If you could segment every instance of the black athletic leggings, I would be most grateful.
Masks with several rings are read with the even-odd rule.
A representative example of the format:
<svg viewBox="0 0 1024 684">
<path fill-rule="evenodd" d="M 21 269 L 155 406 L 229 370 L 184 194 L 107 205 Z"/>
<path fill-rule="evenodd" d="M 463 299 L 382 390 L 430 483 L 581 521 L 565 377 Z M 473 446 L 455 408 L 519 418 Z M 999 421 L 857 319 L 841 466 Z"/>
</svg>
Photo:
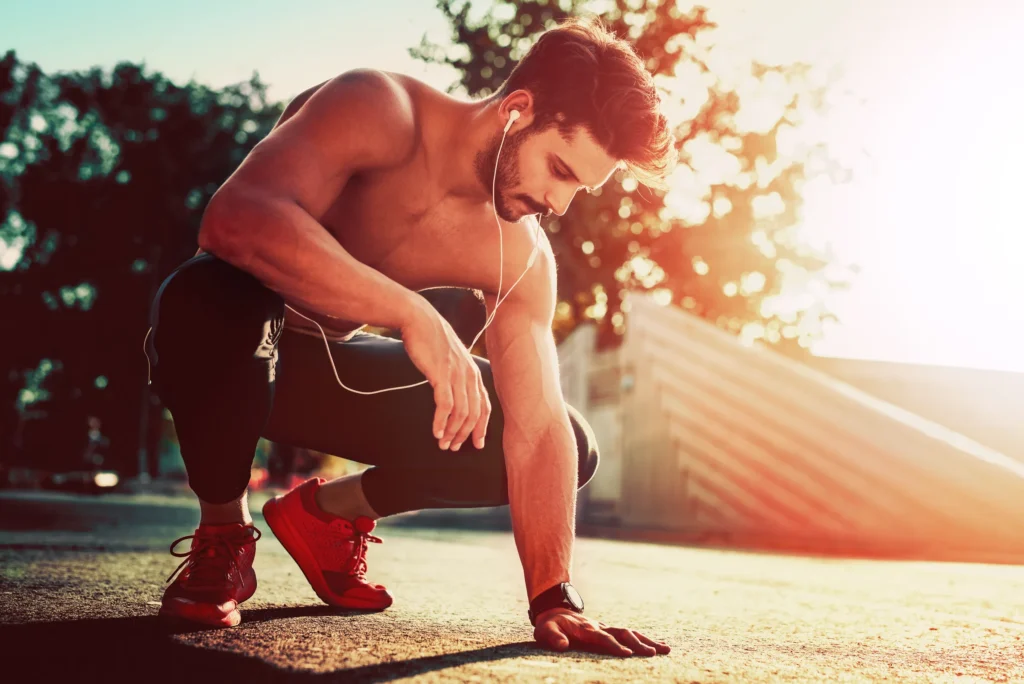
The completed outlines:
<svg viewBox="0 0 1024 684">
<path fill-rule="evenodd" d="M 420 509 L 494 506 L 508 504 L 508 488 L 502 443 L 504 421 L 488 360 L 475 357 L 493 404 L 483 451 L 468 438 L 459 452 L 441 450 L 431 431 L 435 407 L 430 385 L 366 396 L 352 393 L 337 385 L 322 339 L 284 329 L 284 300 L 252 276 L 211 255 L 202 253 L 179 266 L 163 283 L 152 304 L 149 321 L 154 327 L 147 343 L 153 386 L 172 415 L 191 487 L 201 500 L 211 503 L 231 502 L 245 491 L 258 438 L 310 449 L 373 465 L 362 477 L 364 492 L 371 507 L 382 516 Z M 338 374 L 347 386 L 364 391 L 409 384 L 423 379 L 398 340 L 361 332 L 349 341 L 329 343 Z M 593 431 L 577 411 L 568 407 L 579 450 L 579 487 L 589 481 L 598 466 L 598 453 Z"/>
</svg>

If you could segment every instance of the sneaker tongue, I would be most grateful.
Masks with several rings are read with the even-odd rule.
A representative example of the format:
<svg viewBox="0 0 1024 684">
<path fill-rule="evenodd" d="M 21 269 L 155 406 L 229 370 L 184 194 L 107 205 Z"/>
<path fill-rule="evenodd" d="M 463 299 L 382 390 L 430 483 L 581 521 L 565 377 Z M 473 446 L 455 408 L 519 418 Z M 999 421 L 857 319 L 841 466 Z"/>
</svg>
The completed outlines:
<svg viewBox="0 0 1024 684">
<path fill-rule="evenodd" d="M 192 568 L 189 574 L 189 583 L 197 585 L 218 585 L 228 577 L 230 563 L 232 559 L 230 548 L 243 544 L 252 537 L 254 528 L 250 525 L 244 525 L 240 523 L 229 523 L 216 525 L 201 524 L 197 530 L 193 549 L 195 554 Z"/>
</svg>

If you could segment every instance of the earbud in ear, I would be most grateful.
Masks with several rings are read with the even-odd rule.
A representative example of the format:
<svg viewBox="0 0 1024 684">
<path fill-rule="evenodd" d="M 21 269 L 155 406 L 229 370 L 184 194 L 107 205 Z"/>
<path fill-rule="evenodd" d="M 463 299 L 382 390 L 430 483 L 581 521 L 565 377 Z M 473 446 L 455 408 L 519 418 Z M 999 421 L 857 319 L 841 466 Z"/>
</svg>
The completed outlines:
<svg viewBox="0 0 1024 684">
<path fill-rule="evenodd" d="M 510 129 L 514 122 L 519 118 L 520 114 L 518 110 L 511 110 L 508 122 L 504 130 L 506 133 Z"/>
</svg>

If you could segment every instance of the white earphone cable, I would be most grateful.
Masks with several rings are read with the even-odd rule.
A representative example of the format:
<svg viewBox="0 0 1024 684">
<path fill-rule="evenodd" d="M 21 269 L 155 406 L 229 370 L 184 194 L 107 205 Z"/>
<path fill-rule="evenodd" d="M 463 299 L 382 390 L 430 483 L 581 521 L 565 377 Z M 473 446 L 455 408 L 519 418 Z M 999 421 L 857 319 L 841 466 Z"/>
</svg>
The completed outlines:
<svg viewBox="0 0 1024 684">
<path fill-rule="evenodd" d="M 342 388 L 354 393 L 364 395 L 371 395 L 391 391 L 415 387 L 428 383 L 429 381 L 425 380 L 412 384 L 369 391 L 364 391 L 351 388 L 347 386 L 341 381 L 331 353 L 331 349 L 325 333 L 323 329 L 318 322 L 299 312 L 286 303 L 285 306 L 298 315 L 316 325 L 321 334 L 332 370 L 337 381 Z"/>
<path fill-rule="evenodd" d="M 483 326 L 467 348 L 472 349 L 493 320 L 498 308 L 533 265 L 539 245 L 540 226 L 539 221 L 535 232 L 533 249 L 528 259 L 526 268 L 505 294 L 501 296 L 501 289 L 503 282 L 503 233 L 500 220 L 496 210 L 496 178 L 501 149 L 508 131 L 519 116 L 519 111 L 512 110 L 496 155 L 494 175 L 492 179 L 492 205 L 499 232 L 499 280 L 494 307 Z M 331 353 L 330 345 L 325 332 L 318 322 L 285 303 L 286 307 L 299 316 L 316 325 L 321 334 L 332 370 L 339 385 L 345 390 L 362 395 L 371 395 L 415 387 L 430 383 L 427 379 L 413 384 L 368 391 L 359 390 L 348 387 L 341 381 Z M 150 382 L 151 364 L 146 346 L 152 327 L 149 328 L 143 343 L 143 350 L 147 360 L 147 382 Z"/>
<path fill-rule="evenodd" d="M 512 110 L 496 155 L 494 174 L 492 178 L 492 205 L 499 232 L 499 280 L 494 308 L 486 319 L 483 326 L 468 346 L 471 350 L 493 320 L 498 308 L 529 270 L 533 264 L 539 244 L 540 223 L 538 223 L 534 238 L 534 245 L 525 269 L 505 294 L 501 297 L 501 290 L 503 282 L 503 233 L 500 220 L 496 210 L 496 178 L 501 149 L 508 131 L 519 116 L 519 111 Z M 298 315 L 315 324 L 321 333 L 332 369 L 338 382 L 344 389 L 358 394 L 369 395 L 421 386 L 430 381 L 424 380 L 413 384 L 369 391 L 356 390 L 348 387 L 341 381 L 332 357 L 327 337 L 319 323 L 308 317 L 286 304 L 286 306 Z"/>
</svg>

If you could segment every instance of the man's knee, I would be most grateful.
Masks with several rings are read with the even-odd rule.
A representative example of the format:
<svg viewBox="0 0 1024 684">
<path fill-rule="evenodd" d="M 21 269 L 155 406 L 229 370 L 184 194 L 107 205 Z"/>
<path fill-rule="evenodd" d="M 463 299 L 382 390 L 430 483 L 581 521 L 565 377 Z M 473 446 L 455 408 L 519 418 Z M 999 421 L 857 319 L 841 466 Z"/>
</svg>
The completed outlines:
<svg viewBox="0 0 1024 684">
<path fill-rule="evenodd" d="M 576 409 L 567 405 L 570 421 L 573 427 L 578 448 L 579 466 L 578 486 L 581 488 L 591 480 L 596 472 L 599 464 L 599 453 L 596 438 L 590 425 Z"/>
<path fill-rule="evenodd" d="M 153 328 L 154 365 L 159 365 L 164 357 L 178 355 L 181 351 L 191 358 L 196 355 L 189 350 L 201 349 L 214 355 L 222 351 L 237 351 L 257 358 L 269 356 L 283 325 L 285 304 L 280 296 L 262 285 L 254 276 L 208 254 L 203 254 L 188 261 L 165 280 L 152 304 L 151 321 Z"/>
</svg>

